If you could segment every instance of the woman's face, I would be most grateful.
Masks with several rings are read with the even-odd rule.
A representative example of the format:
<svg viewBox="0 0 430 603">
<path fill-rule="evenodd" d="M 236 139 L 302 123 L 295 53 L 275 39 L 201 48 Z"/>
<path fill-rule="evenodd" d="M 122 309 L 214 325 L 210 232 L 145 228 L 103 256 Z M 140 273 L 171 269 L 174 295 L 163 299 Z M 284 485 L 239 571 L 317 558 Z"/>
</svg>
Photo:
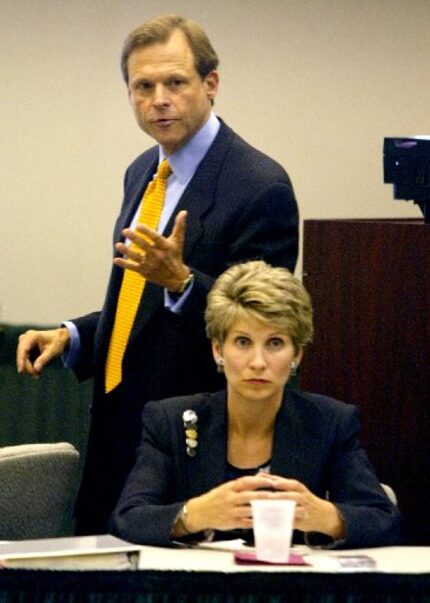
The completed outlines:
<svg viewBox="0 0 430 603">
<path fill-rule="evenodd" d="M 272 402 L 276 405 L 280 403 L 285 385 L 289 378 L 291 371 L 291 364 L 294 360 L 298 364 L 303 353 L 295 349 L 291 337 L 286 333 L 272 326 L 251 317 L 242 317 L 233 323 L 227 334 L 223 345 L 215 341 L 212 345 L 215 359 L 222 358 L 224 362 L 224 370 L 228 386 L 229 401 L 264 402 Z"/>
</svg>

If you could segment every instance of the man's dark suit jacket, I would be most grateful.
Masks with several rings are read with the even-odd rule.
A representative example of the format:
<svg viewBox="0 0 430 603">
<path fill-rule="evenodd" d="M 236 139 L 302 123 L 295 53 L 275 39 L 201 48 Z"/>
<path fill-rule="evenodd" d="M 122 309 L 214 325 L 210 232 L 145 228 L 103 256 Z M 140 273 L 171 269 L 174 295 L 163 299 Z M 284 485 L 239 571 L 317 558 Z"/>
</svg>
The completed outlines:
<svg viewBox="0 0 430 603">
<path fill-rule="evenodd" d="M 216 372 L 208 341 L 205 335 L 203 316 L 207 294 L 215 278 L 232 264 L 251 259 L 263 259 L 269 263 L 294 270 L 298 251 L 298 210 L 291 183 L 284 169 L 274 161 L 249 145 L 222 122 L 219 132 L 183 194 L 164 232 L 167 236 L 171 231 L 175 214 L 186 208 L 188 214 L 185 238 L 184 261 L 195 275 L 192 292 L 179 315 L 164 308 L 163 288 L 147 283 L 123 362 L 123 380 L 121 385 L 106 397 L 103 390 L 105 363 L 123 272 L 120 268 L 113 266 L 103 310 L 74 320 L 81 338 L 81 352 L 74 371 L 81 380 L 94 375 L 94 393 L 90 434 L 83 479 L 76 507 L 77 533 L 105 533 L 108 518 L 118 498 L 127 475 L 133 464 L 140 435 L 142 407 L 147 401 L 200 391 L 213 391 L 225 385 Z M 121 230 L 129 224 L 140 202 L 143 192 L 156 169 L 159 147 L 154 147 L 137 158 L 126 172 L 124 201 L 114 230 L 114 242 L 121 240 Z"/>
<path fill-rule="evenodd" d="M 112 532 L 127 540 L 138 543 L 163 546 L 171 544 L 169 533 L 175 518 L 184 502 L 221 484 L 226 480 L 227 450 L 227 414 L 226 391 L 175 398 L 148 404 L 143 411 L 143 433 L 136 463 L 124 489 L 113 517 Z M 347 538 L 339 546 L 353 548 L 397 544 L 400 538 L 400 516 L 396 507 L 388 500 L 358 439 L 360 424 L 357 407 L 327 397 L 286 388 L 282 405 L 276 419 L 270 473 L 298 480 L 323 499 L 329 494 L 329 499 L 337 505 L 345 521 Z M 182 415 L 188 408 L 197 414 L 198 443 L 195 458 L 186 453 L 185 431 Z M 325 540 L 315 533 L 307 535 L 309 542 L 320 543 Z"/>
</svg>

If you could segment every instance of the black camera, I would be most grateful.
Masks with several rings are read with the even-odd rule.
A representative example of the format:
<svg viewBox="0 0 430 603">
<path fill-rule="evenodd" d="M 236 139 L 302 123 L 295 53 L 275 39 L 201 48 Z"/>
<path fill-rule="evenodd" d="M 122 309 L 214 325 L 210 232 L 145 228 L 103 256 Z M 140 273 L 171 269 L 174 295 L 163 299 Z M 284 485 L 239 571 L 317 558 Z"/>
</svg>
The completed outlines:
<svg viewBox="0 0 430 603">
<path fill-rule="evenodd" d="M 393 195 L 394 199 L 411 200 L 419 206 L 423 214 L 426 223 L 430 223 L 430 136 L 417 136 L 408 138 L 384 138 L 384 183 L 393 183 L 394 187 Z"/>
</svg>

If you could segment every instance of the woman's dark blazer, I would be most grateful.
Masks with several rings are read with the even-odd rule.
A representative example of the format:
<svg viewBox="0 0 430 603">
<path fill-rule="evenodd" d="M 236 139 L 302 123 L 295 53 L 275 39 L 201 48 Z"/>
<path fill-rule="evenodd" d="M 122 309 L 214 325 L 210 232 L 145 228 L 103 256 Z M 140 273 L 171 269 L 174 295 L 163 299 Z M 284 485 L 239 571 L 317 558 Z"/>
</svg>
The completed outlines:
<svg viewBox="0 0 430 603">
<path fill-rule="evenodd" d="M 226 472 L 227 425 L 226 392 L 218 392 L 171 399 L 148 404 L 143 411 L 143 432 L 137 460 L 124 489 L 113 517 L 112 530 L 121 537 L 139 543 L 164 546 L 171 544 L 169 533 L 175 517 L 184 502 L 223 483 Z M 396 507 L 388 500 L 358 439 L 360 424 L 357 407 L 324 396 L 306 393 L 286 388 L 283 402 L 276 419 L 271 467 L 271 473 L 301 481 L 316 495 L 323 498 L 327 495 L 337 505 L 345 520 L 347 537 L 342 546 L 352 548 L 398 544 L 400 537 L 400 515 Z M 188 409 L 194 410 L 198 418 L 198 444 L 195 457 L 187 456 L 182 413 Z"/>
</svg>

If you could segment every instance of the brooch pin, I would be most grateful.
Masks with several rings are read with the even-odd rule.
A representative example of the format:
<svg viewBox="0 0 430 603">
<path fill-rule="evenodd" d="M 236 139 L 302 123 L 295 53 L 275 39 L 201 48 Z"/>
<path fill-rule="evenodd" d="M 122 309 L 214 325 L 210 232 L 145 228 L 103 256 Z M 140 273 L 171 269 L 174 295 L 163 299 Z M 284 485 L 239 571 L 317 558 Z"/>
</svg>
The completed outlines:
<svg viewBox="0 0 430 603">
<path fill-rule="evenodd" d="M 192 410 L 185 410 L 182 416 L 186 439 L 185 438 L 186 446 L 186 452 L 188 456 L 192 457 L 196 457 L 196 450 L 198 443 L 197 414 Z"/>
</svg>

